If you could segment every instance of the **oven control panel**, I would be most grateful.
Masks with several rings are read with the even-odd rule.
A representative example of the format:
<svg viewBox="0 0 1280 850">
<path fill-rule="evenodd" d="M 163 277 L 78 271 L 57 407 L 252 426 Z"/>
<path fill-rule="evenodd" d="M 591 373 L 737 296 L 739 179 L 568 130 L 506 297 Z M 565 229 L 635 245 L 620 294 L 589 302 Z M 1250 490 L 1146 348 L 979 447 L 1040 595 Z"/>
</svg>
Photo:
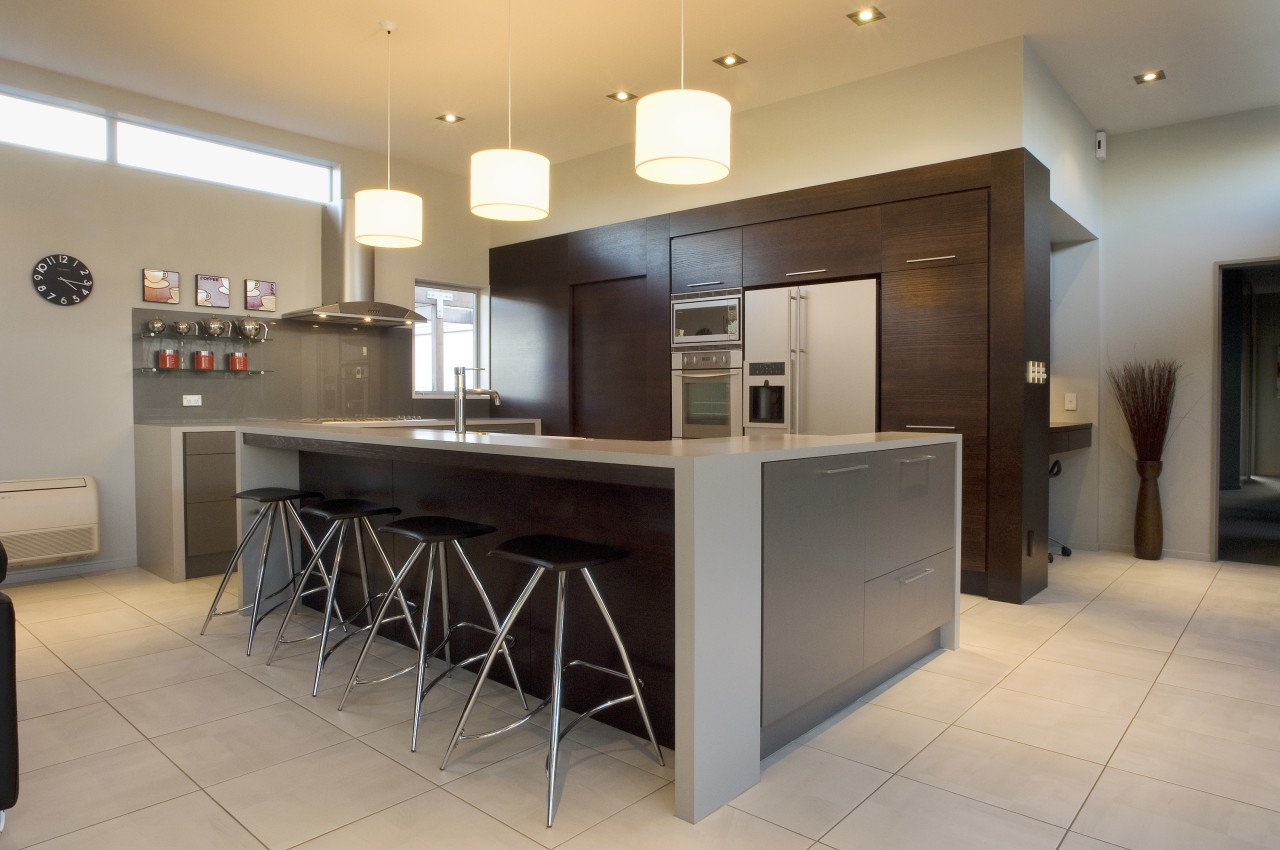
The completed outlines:
<svg viewBox="0 0 1280 850">
<path fill-rule="evenodd" d="M 736 350 L 707 350 L 701 351 L 673 352 L 673 369 L 691 370 L 702 369 L 717 369 L 742 368 L 741 352 Z"/>
</svg>

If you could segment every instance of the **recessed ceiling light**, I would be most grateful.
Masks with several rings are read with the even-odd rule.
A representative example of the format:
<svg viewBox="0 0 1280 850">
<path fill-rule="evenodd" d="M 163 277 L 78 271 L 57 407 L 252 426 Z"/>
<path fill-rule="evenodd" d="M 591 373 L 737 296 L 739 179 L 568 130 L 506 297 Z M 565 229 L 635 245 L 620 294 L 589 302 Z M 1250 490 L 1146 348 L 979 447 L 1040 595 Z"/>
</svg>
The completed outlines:
<svg viewBox="0 0 1280 850">
<path fill-rule="evenodd" d="M 1144 84 L 1158 81 L 1166 79 L 1166 73 L 1161 69 L 1157 69 L 1133 76 L 1136 84 Z"/>
<path fill-rule="evenodd" d="M 869 6 L 849 14 L 846 16 L 859 26 L 863 26 L 885 18 L 885 14 L 874 6 Z"/>
<path fill-rule="evenodd" d="M 448 124 L 455 124 L 460 123 L 466 120 L 464 116 L 459 115 L 452 113 L 446 113 L 436 117 L 436 119 Z"/>
<path fill-rule="evenodd" d="M 748 60 L 734 53 L 729 53 L 725 55 L 711 60 L 716 64 L 727 69 L 739 66 L 746 63 Z"/>
<path fill-rule="evenodd" d="M 624 103 L 637 99 L 637 95 L 623 90 L 622 90 L 607 94 L 606 97 L 609 99 L 617 102 Z"/>
</svg>

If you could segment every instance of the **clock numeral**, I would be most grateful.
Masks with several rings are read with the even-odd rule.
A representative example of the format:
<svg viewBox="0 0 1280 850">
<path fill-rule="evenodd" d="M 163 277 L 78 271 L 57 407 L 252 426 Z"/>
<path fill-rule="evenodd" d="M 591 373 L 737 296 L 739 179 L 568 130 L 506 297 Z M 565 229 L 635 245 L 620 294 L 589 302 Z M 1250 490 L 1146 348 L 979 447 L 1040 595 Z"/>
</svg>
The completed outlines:
<svg viewBox="0 0 1280 850">
<path fill-rule="evenodd" d="M 43 284 L 37 287 L 37 291 L 42 293 L 46 291 L 47 287 Z"/>
</svg>

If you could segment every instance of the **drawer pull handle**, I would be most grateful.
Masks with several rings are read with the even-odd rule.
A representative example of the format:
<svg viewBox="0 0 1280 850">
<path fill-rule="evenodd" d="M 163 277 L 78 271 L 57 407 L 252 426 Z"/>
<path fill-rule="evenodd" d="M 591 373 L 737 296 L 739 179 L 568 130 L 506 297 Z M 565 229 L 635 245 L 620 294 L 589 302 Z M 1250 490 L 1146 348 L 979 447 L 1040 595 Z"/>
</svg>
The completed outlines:
<svg viewBox="0 0 1280 850">
<path fill-rule="evenodd" d="M 695 288 L 719 285 L 723 284 L 723 280 L 712 281 L 686 284 L 685 288 Z"/>
<path fill-rule="evenodd" d="M 906 260 L 905 263 L 920 263 L 956 259 L 958 255 L 949 255 Z"/>
<path fill-rule="evenodd" d="M 909 584 L 919 580 L 931 574 L 935 571 L 934 568 L 926 568 L 917 573 L 899 580 L 901 584 Z"/>
<path fill-rule="evenodd" d="M 940 431 L 952 431 L 956 430 L 956 426 L 950 425 L 903 425 L 904 430 L 917 430 Z"/>
<path fill-rule="evenodd" d="M 927 462 L 936 459 L 936 456 L 932 455 L 923 455 L 916 458 L 898 459 L 899 464 L 910 464 L 922 462 Z"/>
<path fill-rule="evenodd" d="M 858 465 L 829 469 L 819 470 L 817 474 L 824 475 L 832 475 L 846 473 L 868 469 L 870 465 L 862 464 Z"/>
<path fill-rule="evenodd" d="M 821 268 L 819 269 L 813 269 L 786 273 L 783 275 L 789 277 L 792 276 L 797 276 L 827 272 L 827 268 Z"/>
</svg>

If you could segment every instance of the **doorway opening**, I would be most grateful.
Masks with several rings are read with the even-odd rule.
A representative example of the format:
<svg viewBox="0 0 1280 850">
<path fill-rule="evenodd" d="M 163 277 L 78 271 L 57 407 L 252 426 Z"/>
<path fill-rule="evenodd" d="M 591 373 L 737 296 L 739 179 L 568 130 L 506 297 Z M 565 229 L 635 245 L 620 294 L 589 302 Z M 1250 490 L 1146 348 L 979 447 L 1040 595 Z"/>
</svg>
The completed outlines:
<svg viewBox="0 0 1280 850">
<path fill-rule="evenodd" d="M 1280 263 L 1264 263 L 1223 268 L 1221 289 L 1219 465 L 1217 535 L 1218 559 L 1280 566 Z"/>
</svg>

